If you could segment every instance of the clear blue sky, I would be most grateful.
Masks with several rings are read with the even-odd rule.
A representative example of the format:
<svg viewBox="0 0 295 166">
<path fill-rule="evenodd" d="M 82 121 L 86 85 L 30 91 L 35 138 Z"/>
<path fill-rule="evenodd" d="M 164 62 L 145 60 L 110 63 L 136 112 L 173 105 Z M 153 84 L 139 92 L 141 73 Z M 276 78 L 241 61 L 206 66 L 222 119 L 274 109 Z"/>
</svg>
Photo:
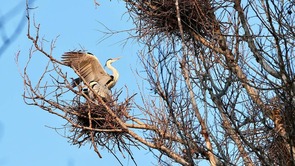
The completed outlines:
<svg viewBox="0 0 295 166">
<path fill-rule="evenodd" d="M 18 71 L 15 61 L 15 54 L 21 50 L 21 66 L 23 66 L 28 55 L 28 51 L 32 44 L 26 37 L 26 28 L 21 31 L 19 36 L 15 42 L 9 46 L 0 58 L 1 93 L 0 116 L 0 166 L 59 166 L 112 165 L 119 165 L 115 158 L 105 150 L 99 149 L 103 157 L 99 159 L 89 144 L 79 148 L 68 143 L 68 140 L 46 126 L 57 127 L 62 127 L 65 123 L 65 121 L 36 107 L 28 106 L 24 103 L 22 98 L 23 88 L 23 82 Z M 104 34 L 100 32 L 106 30 L 101 23 L 113 30 L 125 30 L 133 27 L 125 8 L 124 4 L 117 1 L 113 1 L 99 0 L 101 6 L 95 8 L 93 0 L 82 1 L 62 0 L 64 1 L 50 0 L 36 0 L 33 6 L 37 8 L 31 11 L 32 16 L 34 15 L 36 22 L 41 25 L 40 35 L 49 41 L 59 35 L 53 54 L 58 60 L 63 52 L 75 49 L 81 49 L 80 46 L 95 54 L 96 54 L 103 64 L 108 58 L 122 56 L 122 60 L 114 64 L 120 72 L 120 79 L 116 87 L 117 89 L 128 85 L 130 93 L 137 92 L 137 84 L 131 69 L 137 69 L 140 67 L 136 53 L 140 48 L 135 41 L 130 41 L 124 48 L 121 42 L 129 36 L 125 34 L 116 34 L 105 40 L 99 43 Z M 139 151 L 135 149 L 134 154 L 138 165 L 150 165 L 157 163 L 156 159 L 152 157 L 152 154 L 144 150 Z M 6 34 L 10 35 L 17 25 L 22 16 L 23 12 L 6 21 L 1 26 L 5 28 Z M 0 16 L 4 14 L 18 4 L 17 1 L 5 0 L 1 2 L 0 11 Z M 38 79 L 38 71 L 43 70 L 45 61 L 36 61 L 30 65 L 37 72 L 30 75 L 32 79 Z M 130 158 L 122 159 L 123 165 L 134 165 Z M 21 10 L 25 10 L 25 1 L 23 0 L 23 5 Z"/>
</svg>

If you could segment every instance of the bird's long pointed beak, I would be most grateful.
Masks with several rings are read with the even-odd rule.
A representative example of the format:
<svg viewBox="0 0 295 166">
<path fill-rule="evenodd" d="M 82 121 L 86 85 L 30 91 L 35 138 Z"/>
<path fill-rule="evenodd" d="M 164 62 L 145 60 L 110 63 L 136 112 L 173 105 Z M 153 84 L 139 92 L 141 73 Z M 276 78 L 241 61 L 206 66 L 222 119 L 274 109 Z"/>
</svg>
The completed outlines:
<svg viewBox="0 0 295 166">
<path fill-rule="evenodd" d="M 117 61 L 118 60 L 122 58 L 123 57 L 116 57 L 118 58 L 113 58 L 113 60 Z"/>
</svg>

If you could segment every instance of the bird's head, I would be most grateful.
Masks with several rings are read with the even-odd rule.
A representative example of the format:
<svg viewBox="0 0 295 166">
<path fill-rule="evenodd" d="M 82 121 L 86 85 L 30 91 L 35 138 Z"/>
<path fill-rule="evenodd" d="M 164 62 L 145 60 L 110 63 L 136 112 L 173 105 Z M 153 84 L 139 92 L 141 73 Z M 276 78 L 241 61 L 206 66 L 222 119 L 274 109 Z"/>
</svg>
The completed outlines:
<svg viewBox="0 0 295 166">
<path fill-rule="evenodd" d="M 116 61 L 120 59 L 122 57 L 117 57 L 119 58 L 111 58 L 107 60 L 105 65 L 108 66 L 106 65 L 111 64 Z"/>
</svg>

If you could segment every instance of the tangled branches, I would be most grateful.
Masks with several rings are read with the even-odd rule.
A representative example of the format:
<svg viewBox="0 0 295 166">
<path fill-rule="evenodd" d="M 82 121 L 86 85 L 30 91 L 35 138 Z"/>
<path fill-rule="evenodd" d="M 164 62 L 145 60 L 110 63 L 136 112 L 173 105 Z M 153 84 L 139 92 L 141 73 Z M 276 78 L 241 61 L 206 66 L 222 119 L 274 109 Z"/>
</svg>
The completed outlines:
<svg viewBox="0 0 295 166">
<path fill-rule="evenodd" d="M 226 165 L 239 165 L 241 162 L 246 165 L 255 165 L 256 161 L 266 165 L 271 163 L 290 164 L 295 164 L 294 127 L 295 89 L 294 64 L 294 33 L 290 33 L 294 27 L 294 15 L 290 11 L 295 9 L 293 3 L 285 1 L 278 3 L 274 0 L 243 2 L 238 0 L 230 1 L 201 1 L 197 0 L 187 1 L 174 0 L 170 1 L 159 0 L 155 1 L 125 0 L 138 31 L 140 39 L 146 44 L 147 51 L 142 51 L 141 56 L 151 89 L 164 101 L 167 115 L 178 130 L 178 135 L 185 141 L 198 145 L 205 141 L 206 153 L 196 147 L 197 151 L 213 165 L 225 164 Z M 194 146 L 184 143 L 186 157 L 192 158 L 190 163 L 195 163 L 194 152 Z M 278 147 L 282 147 L 284 143 L 284 150 L 282 159 L 272 159 Z M 227 150 L 232 149 L 231 140 L 235 150 L 226 153 L 221 147 L 227 146 Z M 194 120 L 193 130 L 187 127 Z M 278 98 L 277 102 L 269 102 L 273 97 Z M 228 154 L 239 155 L 234 159 Z M 197 138 L 192 134 L 197 131 Z M 181 114 L 182 118 L 178 119 Z"/>
<path fill-rule="evenodd" d="M 53 56 L 56 39 L 52 41 L 49 50 L 45 50 L 45 39 L 39 37 L 39 33 L 40 25 L 34 23 L 33 28 L 35 35 L 31 35 L 31 21 L 28 14 L 28 30 L 27 35 L 29 40 L 31 40 L 33 45 L 30 50 L 26 65 L 23 67 L 20 66 L 20 73 L 24 82 L 24 92 L 23 96 L 25 104 L 38 107 L 43 110 L 55 115 L 66 120 L 65 131 L 70 134 L 64 135 L 73 144 L 81 146 L 90 142 L 98 156 L 102 157 L 98 150 L 98 146 L 106 149 L 115 156 L 116 159 L 122 164 L 115 152 L 119 151 L 123 157 L 127 157 L 124 152 L 126 152 L 136 165 L 130 147 L 143 148 L 147 147 L 161 151 L 176 161 L 185 165 L 189 165 L 181 156 L 178 152 L 176 152 L 169 148 L 171 144 L 178 144 L 182 141 L 175 135 L 175 131 L 166 129 L 169 124 L 167 120 L 163 121 L 162 117 L 164 113 L 160 114 L 156 119 L 149 119 L 155 116 L 149 112 L 145 112 L 143 108 L 137 105 L 143 112 L 139 114 L 132 113 L 131 110 L 133 103 L 132 99 L 135 95 L 127 96 L 123 102 L 118 102 L 118 98 L 121 92 L 113 92 L 112 99 L 108 102 L 104 101 L 100 96 L 96 95 L 94 99 L 90 99 L 87 95 L 84 94 L 82 88 L 74 89 L 71 85 L 71 80 L 64 68 L 64 64 Z M 34 61 L 39 59 L 40 62 L 48 61 L 42 68 L 40 75 L 38 77 L 38 71 L 30 69 L 34 65 Z M 16 58 L 17 64 L 22 57 L 19 52 Z M 38 79 L 34 81 L 33 76 L 37 76 Z M 88 89 L 93 90 L 87 83 Z"/>
<path fill-rule="evenodd" d="M 35 25 L 37 36 L 32 37 L 29 30 L 28 35 L 34 46 L 30 53 L 29 60 L 37 53 L 41 53 L 49 61 L 38 81 L 32 81 L 29 73 L 29 62 L 24 68 L 22 74 L 25 84 L 25 90 L 24 99 L 27 104 L 37 106 L 66 120 L 69 124 L 71 133 L 68 137 L 73 144 L 83 145 L 89 139 L 98 155 L 97 145 L 106 148 L 113 152 L 117 146 L 120 152 L 124 150 L 131 155 L 130 146 L 138 147 L 142 145 L 159 151 L 158 159 L 161 163 L 170 164 L 163 160 L 163 156 L 183 165 L 196 165 L 200 161 L 207 160 L 212 165 L 247 165 L 251 166 L 256 164 L 267 165 L 275 163 L 286 165 L 295 163 L 294 128 L 295 89 L 294 68 L 294 21 L 295 16 L 291 15 L 286 20 L 282 13 L 286 13 L 283 2 L 278 4 L 273 1 L 257 1 L 245 2 L 245 6 L 239 0 L 222 2 L 218 1 L 203 1 L 193 0 L 153 1 L 125 0 L 127 6 L 139 33 L 139 37 L 144 41 L 145 47 L 139 54 L 144 68 L 146 80 L 149 84 L 152 95 L 146 96 L 144 92 L 141 94 L 143 105 L 136 104 L 142 114 L 133 114 L 131 101 L 132 97 L 127 96 L 124 102 L 118 102 L 117 98 L 120 93 L 114 93 L 112 102 L 105 102 L 97 95 L 93 101 L 84 95 L 80 89 L 76 90 L 69 85 L 69 79 L 60 62 L 51 55 L 55 44 L 53 40 L 50 51 L 45 51 L 38 36 L 39 26 Z M 280 156 L 276 160 L 273 156 Z M 250 26 L 257 25 L 256 29 Z"/>
</svg>

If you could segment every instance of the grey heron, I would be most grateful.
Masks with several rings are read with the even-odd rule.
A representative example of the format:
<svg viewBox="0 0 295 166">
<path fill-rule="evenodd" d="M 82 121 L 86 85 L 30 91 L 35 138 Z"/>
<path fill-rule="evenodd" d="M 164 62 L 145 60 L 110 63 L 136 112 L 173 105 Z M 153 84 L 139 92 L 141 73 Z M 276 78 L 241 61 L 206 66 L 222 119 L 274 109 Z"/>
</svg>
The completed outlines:
<svg viewBox="0 0 295 166">
<path fill-rule="evenodd" d="M 110 69 L 113 73 L 113 75 L 108 74 L 103 68 L 97 57 L 90 53 L 88 53 L 80 51 L 74 52 L 76 51 L 73 51 L 69 52 L 65 52 L 62 56 L 62 62 L 66 65 L 76 70 L 73 70 L 78 73 L 88 84 L 92 83 L 92 85 L 98 89 L 96 90 L 101 90 L 104 86 L 110 90 L 116 83 L 119 77 L 119 73 L 118 72 L 111 64 L 116 61 L 120 59 L 121 58 L 118 58 L 108 59 L 106 63 L 106 67 Z M 77 78 L 72 82 L 73 86 L 75 86 L 81 83 L 83 79 Z"/>
</svg>

